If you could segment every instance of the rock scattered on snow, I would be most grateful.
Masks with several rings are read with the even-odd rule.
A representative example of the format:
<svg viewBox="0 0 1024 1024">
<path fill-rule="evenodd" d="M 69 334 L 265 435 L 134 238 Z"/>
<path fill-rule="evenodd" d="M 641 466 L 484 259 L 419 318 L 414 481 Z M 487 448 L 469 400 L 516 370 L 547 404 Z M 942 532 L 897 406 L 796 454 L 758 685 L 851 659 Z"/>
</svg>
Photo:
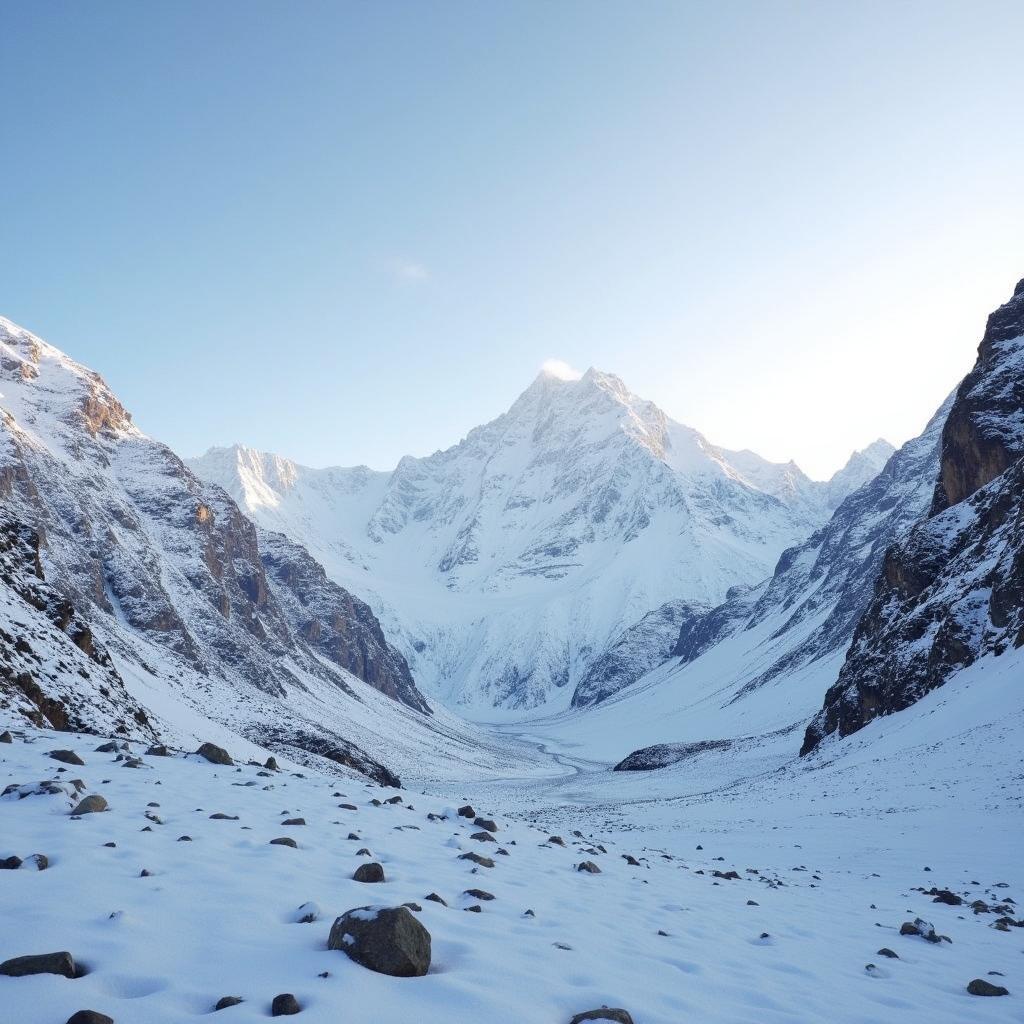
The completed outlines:
<svg viewBox="0 0 1024 1024">
<path fill-rule="evenodd" d="M 209 742 L 203 742 L 195 753 L 211 763 L 226 766 L 234 766 L 234 761 L 225 749 Z"/>
<path fill-rule="evenodd" d="M 967 985 L 967 990 L 971 995 L 991 997 L 1009 995 L 1008 989 L 1002 986 L 995 985 L 982 979 L 974 979 Z"/>
<path fill-rule="evenodd" d="M 609 1021 L 618 1024 L 633 1024 L 633 1019 L 627 1010 L 619 1008 L 612 1008 L 604 1007 L 600 1009 L 585 1011 L 576 1015 L 571 1019 L 570 1024 L 583 1024 L 590 1021 Z"/>
<path fill-rule="evenodd" d="M 350 910 L 334 921 L 328 941 L 328 948 L 343 951 L 354 961 L 378 973 L 396 977 L 416 977 L 426 975 L 431 961 L 431 935 L 406 907 L 386 908 L 361 907 Z"/>
<path fill-rule="evenodd" d="M 368 862 L 360 865 L 353 874 L 353 880 L 365 883 L 381 883 L 385 881 L 385 875 L 382 865 L 376 862 Z"/>
<path fill-rule="evenodd" d="M 71 750 L 60 749 L 49 752 L 49 757 L 60 762 L 77 766 L 84 766 L 85 762 L 78 754 Z"/>
<path fill-rule="evenodd" d="M 271 1016 L 295 1015 L 299 1013 L 301 1008 L 293 994 L 289 993 L 282 993 L 274 997 L 271 1007 Z"/>
<path fill-rule="evenodd" d="M 26 955 L 9 959 L 0 964 L 0 975 L 19 977 L 42 974 L 54 974 L 73 979 L 78 974 L 75 962 L 70 952 L 61 951 L 47 954 Z"/>
<path fill-rule="evenodd" d="M 107 800 L 99 794 L 93 794 L 80 801 L 70 813 L 75 816 L 106 811 L 108 808 Z"/>
</svg>

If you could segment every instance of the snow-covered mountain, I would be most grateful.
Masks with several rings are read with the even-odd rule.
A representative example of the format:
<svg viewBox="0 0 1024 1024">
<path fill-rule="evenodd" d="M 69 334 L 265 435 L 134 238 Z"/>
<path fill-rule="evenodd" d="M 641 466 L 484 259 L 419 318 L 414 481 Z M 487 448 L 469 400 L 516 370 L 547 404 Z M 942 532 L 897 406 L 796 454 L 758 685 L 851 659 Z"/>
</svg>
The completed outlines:
<svg viewBox="0 0 1024 1024">
<path fill-rule="evenodd" d="M 487 742 L 447 714 L 432 715 L 401 654 L 390 644 L 369 607 L 332 580 L 301 545 L 257 529 L 222 489 L 199 480 L 172 451 L 142 433 L 99 376 L 9 321 L 0 320 L 0 499 L 3 503 L 6 570 L 0 574 L 0 599 L 10 618 L 0 650 L 0 702 L 37 722 L 112 729 L 116 721 L 125 736 L 184 738 L 216 729 L 276 746 L 300 757 L 328 756 L 385 776 L 376 758 L 384 755 L 400 770 L 428 749 L 449 749 L 453 759 L 487 760 Z"/>
<path fill-rule="evenodd" d="M 199 477 L 221 485 L 263 527 L 280 531 L 308 548 L 338 582 L 366 596 L 430 693 L 470 714 L 490 715 L 494 706 L 527 709 L 551 700 L 564 706 L 595 660 L 626 629 L 669 600 L 718 604 L 735 585 L 749 585 L 767 577 L 782 551 L 820 526 L 843 491 L 857 486 L 885 451 L 877 441 L 828 483 L 811 482 L 793 463 L 773 464 L 748 451 L 725 451 L 630 392 L 618 377 L 591 369 L 578 380 L 543 372 L 502 417 L 473 430 L 460 444 L 425 458 L 404 457 L 392 474 L 362 468 L 311 470 L 274 455 L 237 447 L 211 450 L 190 464 Z"/>
</svg>

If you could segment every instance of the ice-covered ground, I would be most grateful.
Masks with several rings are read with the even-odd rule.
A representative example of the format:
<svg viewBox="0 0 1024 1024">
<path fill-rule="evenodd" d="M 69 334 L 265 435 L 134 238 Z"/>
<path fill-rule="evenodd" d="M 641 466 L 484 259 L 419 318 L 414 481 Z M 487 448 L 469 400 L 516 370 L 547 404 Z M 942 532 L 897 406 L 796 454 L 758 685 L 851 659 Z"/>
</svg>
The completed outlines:
<svg viewBox="0 0 1024 1024">
<path fill-rule="evenodd" d="M 372 805 L 392 794 L 351 778 L 321 776 L 307 769 L 262 775 L 256 766 L 220 767 L 193 757 L 144 757 L 145 767 L 130 769 L 96 750 L 96 737 L 25 731 L 0 748 L 0 779 L 16 783 L 79 778 L 109 801 L 110 810 L 73 819 L 66 795 L 0 799 L 0 858 L 45 853 L 50 867 L 0 871 L 0 958 L 68 949 L 87 972 L 81 977 L 0 977 L 0 1020 L 21 1024 L 60 1024 L 82 1007 L 102 1011 L 121 1024 L 162 1024 L 204 1016 L 226 994 L 245 998 L 217 1021 L 263 1021 L 276 994 L 293 992 L 307 1022 L 476 1022 L 546 1024 L 604 1004 L 628 1008 L 637 1024 L 926 1021 L 930 1024 L 1021 1020 L 1023 930 L 993 928 L 1001 913 L 973 913 L 970 901 L 1009 905 L 1014 920 L 1024 890 L 1020 658 L 1011 655 L 979 663 L 905 713 L 878 722 L 808 763 L 793 760 L 796 735 L 693 759 L 659 772 L 615 773 L 561 751 L 557 728 L 546 726 L 532 740 L 550 751 L 546 778 L 531 765 L 523 778 L 431 782 L 429 797 L 410 781 L 401 805 Z M 325 946 L 332 920 L 351 907 L 411 902 L 433 938 L 433 961 L 426 977 L 399 979 L 373 973 Z M 496 844 L 470 839 L 474 826 L 451 811 L 464 798 L 499 824 Z M 375 886 L 350 879 L 366 846 L 388 880 Z M 899 935 L 902 921 L 929 920 L 950 944 Z M 965 992 L 974 977 L 1008 987 L 1009 998 L 978 998 Z M 936 904 L 919 890 L 935 886 L 963 896 L 964 906 Z M 85 767 L 63 766 L 47 752 L 70 747 L 83 756 Z M 311 900 L 322 909 L 317 922 L 295 923 L 295 910 Z M 457 858 L 468 850 L 493 858 L 491 869 Z M 600 875 L 575 871 L 584 858 L 599 864 Z M 490 891 L 493 902 L 463 896 L 470 887 Z M 292 836 L 299 848 L 270 845 L 279 836 Z M 545 842 L 551 832 L 565 837 L 566 848 Z M 449 906 L 424 900 L 435 891 Z M 239 820 L 211 820 L 218 811 Z M 305 826 L 282 825 L 299 815 Z"/>
</svg>

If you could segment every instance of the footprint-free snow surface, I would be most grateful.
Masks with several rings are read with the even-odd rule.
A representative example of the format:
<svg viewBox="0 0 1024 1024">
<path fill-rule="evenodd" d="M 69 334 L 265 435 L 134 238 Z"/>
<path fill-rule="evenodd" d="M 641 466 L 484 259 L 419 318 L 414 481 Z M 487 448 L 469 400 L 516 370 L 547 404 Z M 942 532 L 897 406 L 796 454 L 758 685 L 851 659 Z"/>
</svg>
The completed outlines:
<svg viewBox="0 0 1024 1024">
<path fill-rule="evenodd" d="M 780 745 L 716 760 L 713 754 L 655 772 L 615 772 L 560 752 L 550 766 L 563 774 L 433 785 L 434 795 L 380 788 L 352 776 L 326 775 L 283 761 L 277 771 L 255 763 L 215 764 L 195 755 L 148 756 L 143 746 L 101 753 L 101 737 L 15 728 L 12 743 L 0 743 L 0 809 L 0 859 L 21 858 L 21 868 L 0 871 L 0 959 L 68 951 L 81 976 L 0 976 L 0 1020 L 14 1024 L 63 1024 L 79 1009 L 99 1011 L 120 1024 L 177 1024 L 215 1012 L 218 1023 L 266 1020 L 277 995 L 294 995 L 302 1021 L 363 1024 L 482 1022 L 497 1024 L 567 1024 L 575 1014 L 605 1006 L 626 1008 L 636 1024 L 926 1021 L 930 1024 L 1022 1020 L 1023 962 L 1020 761 L 1006 753 L 1020 729 L 1019 659 L 982 662 L 908 713 L 874 723 L 854 739 L 799 762 Z M 353 908 L 405 905 L 431 935 L 428 973 L 408 978 L 376 973 L 327 943 L 334 920 Z M 1009 990 L 1009 997 L 982 998 L 966 991 L 975 978 Z M 103 796 L 108 809 L 76 816 L 70 813 L 83 796 Z M 951 942 L 899 933 L 918 918 Z M 367 862 L 382 866 L 384 882 L 359 882 L 352 874 Z M 53 759 L 56 749 L 74 750 L 84 766 Z M 241 1003 L 214 1012 L 224 996 L 241 997 Z M 472 803 L 474 819 L 456 812 Z"/>
</svg>

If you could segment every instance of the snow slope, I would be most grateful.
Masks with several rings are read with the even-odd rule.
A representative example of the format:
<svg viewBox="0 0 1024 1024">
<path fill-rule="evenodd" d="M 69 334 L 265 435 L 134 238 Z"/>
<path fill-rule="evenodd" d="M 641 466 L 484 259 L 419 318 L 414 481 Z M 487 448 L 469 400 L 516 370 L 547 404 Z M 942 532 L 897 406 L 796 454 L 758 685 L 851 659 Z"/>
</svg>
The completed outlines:
<svg viewBox="0 0 1024 1024">
<path fill-rule="evenodd" d="M 247 448 L 214 449 L 189 464 L 201 478 L 221 484 L 262 527 L 280 531 L 304 544 L 340 583 L 365 595 L 429 692 L 469 717 L 492 717 L 495 710 L 565 705 L 595 660 L 618 635 L 667 601 L 720 602 L 732 585 L 753 583 L 768 575 L 781 552 L 823 523 L 836 496 L 859 483 L 884 450 L 878 442 L 826 485 L 812 482 L 793 464 L 775 465 L 750 452 L 727 452 L 630 392 L 618 378 L 592 369 L 576 381 L 543 372 L 503 416 L 470 432 L 460 444 L 426 458 L 404 458 L 390 475 L 362 468 L 314 470 Z"/>
<path fill-rule="evenodd" d="M 0 750 L 2 783 L 80 777 L 111 809 L 72 820 L 67 795 L 0 798 L 0 857 L 46 853 L 51 866 L 0 872 L 0 909 L 16 926 L 0 933 L 0 959 L 67 948 L 85 968 L 84 977 L 0 977 L 0 1006 L 17 1024 L 52 1024 L 85 1007 L 108 1013 L 118 1024 L 172 1024 L 207 1016 L 222 995 L 239 995 L 245 1002 L 222 1012 L 226 1021 L 263 1021 L 276 994 L 294 993 L 304 1021 L 454 1022 L 484 1020 L 500 1024 L 547 1024 L 602 1005 L 626 1007 L 637 1024 L 821 1024 L 1012 1022 L 1021 1020 L 1020 930 L 992 927 L 1003 916 L 1015 919 L 1024 881 L 1016 843 L 1024 823 L 1016 740 L 1024 723 L 1019 658 L 984 659 L 904 714 L 876 721 L 826 758 L 796 759 L 791 747 L 693 762 L 651 774 L 563 769 L 559 777 L 434 784 L 435 796 L 401 793 L 403 804 L 374 806 L 392 793 L 338 772 L 262 773 L 258 765 L 224 769 L 193 757 L 147 758 L 135 771 L 94 750 L 97 738 L 24 729 Z M 402 979 L 373 974 L 325 944 L 334 917 L 356 906 L 397 906 L 409 900 L 432 938 L 432 963 L 426 977 Z M 470 839 L 476 828 L 451 807 L 466 798 L 498 824 L 495 844 Z M 60 775 L 46 753 L 57 746 L 75 748 L 87 763 Z M 921 916 L 952 944 L 898 934 L 902 923 Z M 386 882 L 370 886 L 350 879 L 355 866 L 371 858 L 383 866 Z M 1010 997 L 982 1000 L 965 992 L 975 977 L 1008 987 Z M 984 911 L 933 903 L 932 886 L 985 905 Z M 495 866 L 475 868 L 463 852 L 485 853 Z M 298 924 L 299 908 L 311 903 L 318 919 Z M 599 875 L 574 870 L 584 858 L 598 864 Z M 279 835 L 295 839 L 296 850 L 268 844 Z M 467 895 L 470 888 L 485 890 L 494 900 Z M 424 899 L 436 891 L 448 906 Z"/>
</svg>

